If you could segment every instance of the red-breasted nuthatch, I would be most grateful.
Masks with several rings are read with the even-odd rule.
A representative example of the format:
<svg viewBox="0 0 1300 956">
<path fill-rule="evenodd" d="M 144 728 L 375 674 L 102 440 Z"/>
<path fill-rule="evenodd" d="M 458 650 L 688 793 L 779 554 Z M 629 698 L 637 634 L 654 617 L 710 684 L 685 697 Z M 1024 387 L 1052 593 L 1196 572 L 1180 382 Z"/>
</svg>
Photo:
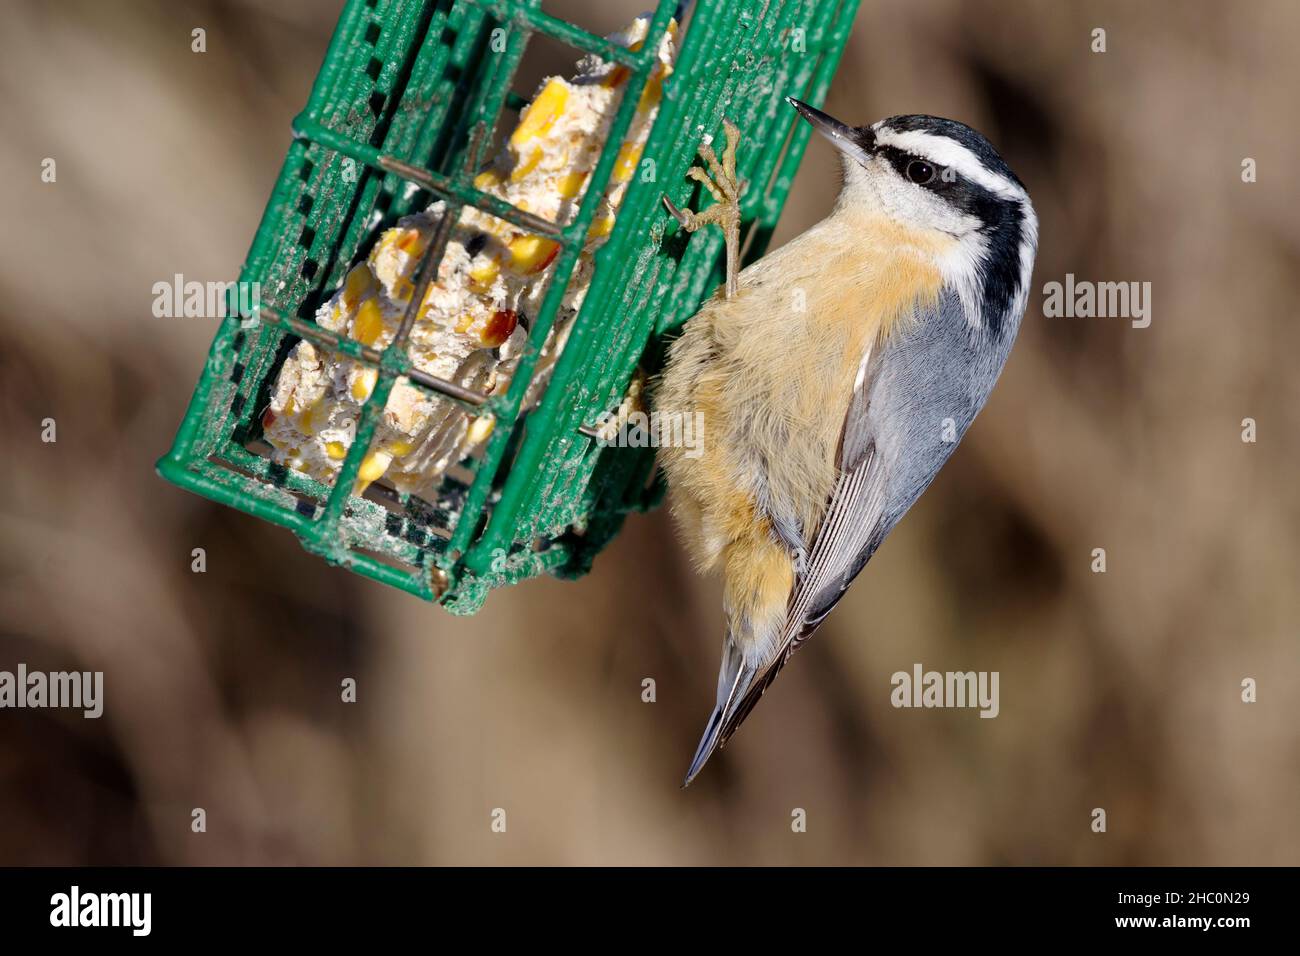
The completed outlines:
<svg viewBox="0 0 1300 956">
<path fill-rule="evenodd" d="M 688 785 L 714 751 L 727 742 L 795 650 L 813 634 L 893 527 L 934 478 L 988 397 L 1014 342 L 1027 301 L 1037 242 L 1037 219 L 1024 186 L 983 136 L 960 122 L 923 115 L 894 116 L 867 127 L 851 127 L 793 98 L 790 103 L 843 154 L 844 183 L 834 210 L 824 221 L 735 275 L 738 215 L 734 157 L 737 134 L 728 123 L 725 159 L 703 147 L 715 183 L 700 168 L 691 172 L 719 202 L 699 215 L 667 207 L 687 230 L 715 221 L 728 233 L 729 294 L 709 300 L 674 342 L 657 392 L 656 407 L 674 413 L 704 413 L 704 453 L 690 458 L 679 448 L 662 449 L 676 520 L 699 567 L 723 569 L 727 623 L 715 707 L 686 777 Z"/>
</svg>

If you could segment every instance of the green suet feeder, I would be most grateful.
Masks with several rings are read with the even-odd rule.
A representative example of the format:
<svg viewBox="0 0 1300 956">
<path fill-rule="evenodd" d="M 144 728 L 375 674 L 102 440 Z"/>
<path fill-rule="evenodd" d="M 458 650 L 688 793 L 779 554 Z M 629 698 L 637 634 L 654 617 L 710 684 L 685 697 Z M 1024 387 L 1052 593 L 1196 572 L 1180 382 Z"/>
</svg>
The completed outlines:
<svg viewBox="0 0 1300 956">
<path fill-rule="evenodd" d="M 550 330 L 666 31 L 680 10 L 678 0 L 660 1 L 639 50 L 623 47 L 543 12 L 540 0 L 350 0 L 339 21 L 239 279 L 263 291 L 256 321 L 232 300 L 172 448 L 157 468 L 171 482 L 292 530 L 311 553 L 460 613 L 477 611 L 490 589 L 547 572 L 568 578 L 582 575 L 630 512 L 654 506 L 663 495 L 652 448 L 606 446 L 593 439 L 593 422 L 620 404 L 642 361 L 654 362 L 663 338 L 691 316 L 722 280 L 723 236 L 714 227 L 688 235 L 676 228 L 660 202 L 662 194 L 699 204 L 701 192 L 686 176 L 706 131 L 720 136 L 724 116 L 740 127 L 739 176 L 748 183 L 742 202 L 745 260 L 763 254 L 812 129 L 783 100 L 789 95 L 820 106 L 847 38 L 858 0 L 699 0 L 677 33 L 678 52 L 642 156 L 653 160 L 656 176 L 630 182 L 608 240 L 596 255 L 587 294 L 540 399 L 522 408 L 537 358 Z M 437 269 L 452 223 L 469 206 L 559 243 L 542 302 L 507 390 L 487 397 L 414 368 L 402 332 L 382 351 L 319 327 L 313 317 L 381 230 L 439 200 L 448 207 L 415 276 L 419 296 Z M 488 147 L 525 102 L 510 90 L 527 44 L 538 34 L 626 68 L 628 84 L 583 198 L 567 224 L 545 221 L 474 187 Z M 302 340 L 375 369 L 377 377 L 335 481 L 324 484 L 271 459 L 261 435 L 261 415 L 290 348 Z M 377 485 L 358 496 L 354 482 L 394 382 L 403 377 L 415 387 L 495 420 L 491 436 L 426 498 Z"/>
</svg>

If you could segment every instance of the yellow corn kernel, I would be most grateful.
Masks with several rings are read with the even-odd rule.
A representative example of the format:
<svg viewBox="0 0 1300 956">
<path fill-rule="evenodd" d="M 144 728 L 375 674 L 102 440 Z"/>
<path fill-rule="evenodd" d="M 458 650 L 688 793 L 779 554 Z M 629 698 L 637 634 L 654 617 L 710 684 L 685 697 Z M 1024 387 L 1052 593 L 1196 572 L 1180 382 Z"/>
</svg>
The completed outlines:
<svg viewBox="0 0 1300 956">
<path fill-rule="evenodd" d="M 479 443 L 487 439 L 494 430 L 495 420 L 493 416 L 487 415 L 476 418 L 469 428 L 467 434 L 468 441 L 472 443 Z"/>
<path fill-rule="evenodd" d="M 322 410 L 323 406 L 323 401 L 319 400 L 304 411 L 299 422 L 301 430 L 308 435 L 314 435 L 318 424 L 314 420 L 316 414 Z"/>
<path fill-rule="evenodd" d="M 583 172 L 570 172 L 560 177 L 557 182 L 557 190 L 562 198 L 573 198 L 580 193 L 586 181 L 587 174 Z"/>
<path fill-rule="evenodd" d="M 630 76 L 630 69 L 620 64 L 615 66 L 601 81 L 602 86 L 610 89 L 615 88 L 623 82 Z"/>
<path fill-rule="evenodd" d="M 662 79 L 653 76 L 647 83 L 639 100 L 637 109 L 643 112 L 656 108 L 662 99 Z"/>
<path fill-rule="evenodd" d="M 287 417 L 292 416 L 296 410 L 296 406 L 294 401 L 294 397 L 291 394 L 286 400 L 283 408 L 281 414 Z"/>
<path fill-rule="evenodd" d="M 466 333 L 473 324 L 475 317 L 471 314 L 467 313 L 460 316 L 455 325 L 455 331 L 460 334 Z"/>
<path fill-rule="evenodd" d="M 413 448 L 413 444 L 409 441 L 401 440 L 396 440 L 386 444 L 384 450 L 395 457 L 401 457 L 410 453 Z"/>
<path fill-rule="evenodd" d="M 414 293 L 414 284 L 410 278 L 402 277 L 395 282 L 393 288 L 393 295 L 394 299 L 400 302 L 408 302 Z"/>
<path fill-rule="evenodd" d="M 384 329 L 382 314 L 379 304 L 375 298 L 367 298 L 361 304 L 353 323 L 352 338 L 366 346 L 371 346 L 378 340 Z"/>
<path fill-rule="evenodd" d="M 365 457 L 360 465 L 354 491 L 356 495 L 362 494 L 371 483 L 384 475 L 392 461 L 392 456 L 383 450 L 372 450 Z"/>
<path fill-rule="evenodd" d="M 487 320 L 479 331 L 479 338 L 483 345 L 492 348 L 498 347 L 506 342 L 518 326 L 518 312 L 514 310 L 496 310 Z"/>
<path fill-rule="evenodd" d="M 372 249 L 367 259 L 368 264 L 377 272 L 376 265 L 384 254 L 391 252 L 397 241 L 397 230 L 388 230 L 382 234 L 379 240 Z"/>
<path fill-rule="evenodd" d="M 396 247 L 414 258 L 419 256 L 422 252 L 425 244 L 425 238 L 420 230 L 412 228 L 400 230 L 396 243 Z"/>
<path fill-rule="evenodd" d="M 615 220 L 613 216 L 604 216 L 593 221 L 588 233 L 588 238 L 599 238 L 609 235 L 615 225 Z"/>
<path fill-rule="evenodd" d="M 613 172 L 613 178 L 617 181 L 625 181 L 631 178 L 641 157 L 642 147 L 631 142 L 623 144 L 616 159 Z"/>
<path fill-rule="evenodd" d="M 377 370 L 372 368 L 363 368 L 358 371 L 351 387 L 351 395 L 358 401 L 364 401 L 368 398 L 373 390 L 377 381 Z"/>
<path fill-rule="evenodd" d="M 474 186 L 481 191 L 487 192 L 496 187 L 501 185 L 502 181 L 501 176 L 494 170 L 486 170 L 477 175 L 474 180 Z"/>
<path fill-rule="evenodd" d="M 536 147 L 527 158 L 520 161 L 511 172 L 509 180 L 513 183 L 518 183 L 534 171 L 541 161 L 543 154 L 542 148 Z"/>
<path fill-rule="evenodd" d="M 473 291 L 480 294 L 488 292 L 500 272 L 500 265 L 496 260 L 488 258 L 470 270 L 469 275 Z"/>
<path fill-rule="evenodd" d="M 512 267 L 515 271 L 526 274 L 539 271 L 547 266 L 554 257 L 558 249 L 558 245 L 555 241 L 534 235 L 522 235 L 513 240 L 509 246 L 512 259 Z"/>
<path fill-rule="evenodd" d="M 553 77 L 523 113 L 519 124 L 511 135 L 510 144 L 517 152 L 522 145 L 539 136 L 544 135 L 551 129 L 562 114 L 567 103 L 569 93 L 565 81 L 557 77 Z"/>
<path fill-rule="evenodd" d="M 353 267 L 346 278 L 342 301 L 345 310 L 349 312 L 356 308 L 357 304 L 371 291 L 373 285 L 371 272 L 368 264 L 363 262 Z"/>
<path fill-rule="evenodd" d="M 334 460 L 341 460 L 346 457 L 347 449 L 343 443 L 338 441 L 330 441 L 325 446 L 326 455 Z"/>
</svg>

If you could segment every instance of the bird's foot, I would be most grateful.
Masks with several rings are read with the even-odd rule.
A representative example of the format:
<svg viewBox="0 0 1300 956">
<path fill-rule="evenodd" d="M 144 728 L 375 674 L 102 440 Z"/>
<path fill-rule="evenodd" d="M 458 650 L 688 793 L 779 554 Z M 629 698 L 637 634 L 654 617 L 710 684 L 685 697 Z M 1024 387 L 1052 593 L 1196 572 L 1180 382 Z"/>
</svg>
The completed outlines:
<svg viewBox="0 0 1300 956">
<path fill-rule="evenodd" d="M 702 184 L 715 200 L 715 204 L 698 213 L 678 208 L 665 194 L 663 201 L 669 212 L 686 231 L 693 232 L 705 224 L 716 223 L 723 229 L 726 245 L 726 297 L 730 298 L 737 294 L 740 250 L 740 198 L 746 186 L 736 176 L 736 151 L 741 133 L 732 122 L 724 118 L 723 122 L 726 144 L 720 161 L 710 142 L 701 145 L 699 152 L 708 166 L 708 171 L 696 165 L 686 172 L 688 177 Z"/>
</svg>

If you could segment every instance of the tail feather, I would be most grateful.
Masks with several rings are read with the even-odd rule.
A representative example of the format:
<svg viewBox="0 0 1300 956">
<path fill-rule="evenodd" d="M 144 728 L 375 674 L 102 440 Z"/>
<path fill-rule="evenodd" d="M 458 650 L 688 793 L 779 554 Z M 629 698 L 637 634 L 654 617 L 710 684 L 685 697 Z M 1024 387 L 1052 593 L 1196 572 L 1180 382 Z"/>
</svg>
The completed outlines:
<svg viewBox="0 0 1300 956">
<path fill-rule="evenodd" d="M 682 787 L 689 785 L 715 751 L 722 749 L 753 709 L 795 651 L 820 624 L 826 616 L 823 612 L 817 620 L 802 622 L 798 628 L 789 627 L 779 650 L 768 660 L 758 664 L 748 661 L 732 631 L 725 638 L 718 683 L 717 700 Z"/>
<path fill-rule="evenodd" d="M 715 751 L 723 747 L 745 719 L 771 683 L 789 656 L 789 650 L 783 650 L 772 660 L 759 664 L 752 663 L 740 647 L 733 634 L 729 633 L 724 642 L 723 655 L 719 673 L 717 700 L 684 781 L 683 789 L 692 782 Z"/>
<path fill-rule="evenodd" d="M 729 632 L 724 642 L 717 689 L 717 700 L 684 781 L 683 788 L 689 785 L 711 756 L 725 741 L 723 735 L 737 702 L 742 698 L 753 678 L 756 669 L 747 662 L 734 633 Z"/>
<path fill-rule="evenodd" d="M 795 560 L 789 550 L 769 533 L 766 523 L 756 525 L 752 536 L 736 540 L 726 549 L 727 587 L 724 602 L 728 623 L 718 680 L 716 702 L 682 786 L 688 786 L 716 750 L 721 749 L 752 709 L 788 656 L 785 648 L 789 597 L 796 578 Z"/>
</svg>

